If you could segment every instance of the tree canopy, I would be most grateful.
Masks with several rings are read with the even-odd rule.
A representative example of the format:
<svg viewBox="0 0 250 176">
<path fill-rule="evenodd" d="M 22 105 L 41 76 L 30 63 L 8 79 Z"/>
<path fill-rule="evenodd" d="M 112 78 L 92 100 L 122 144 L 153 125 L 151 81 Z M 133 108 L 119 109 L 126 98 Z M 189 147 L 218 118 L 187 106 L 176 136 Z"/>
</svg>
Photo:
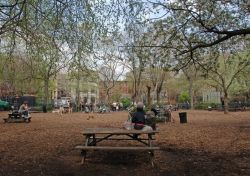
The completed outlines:
<svg viewBox="0 0 250 176">
<path fill-rule="evenodd" d="M 161 74 L 150 74 L 152 81 L 152 85 L 158 96 L 162 90 L 166 74 L 165 73 L 172 70 L 177 71 L 190 71 L 191 64 L 196 69 L 202 70 L 204 74 L 208 73 L 208 65 L 216 61 L 207 56 L 216 50 L 220 56 L 225 53 L 222 46 L 227 45 L 227 52 L 234 53 L 250 53 L 248 48 L 250 29 L 250 2 L 245 0 L 167 0 L 97 0 L 93 1 L 79 0 L 53 0 L 49 1 L 31 0 L 0 0 L 0 48 L 1 66 L 4 71 L 0 76 L 1 81 L 13 86 L 24 79 L 17 76 L 10 69 L 19 62 L 23 69 L 19 69 L 20 73 L 26 73 L 25 79 L 37 82 L 44 88 L 44 96 L 48 97 L 50 83 L 60 71 L 69 71 L 80 76 L 82 71 L 87 70 L 97 71 L 102 68 L 100 63 L 110 63 L 119 62 L 125 70 L 131 71 L 133 78 L 133 98 L 138 97 L 141 92 L 141 77 L 147 69 Z M 245 65 L 244 69 L 248 68 L 249 63 L 244 61 Z M 188 94 L 192 94 L 191 87 Z"/>
</svg>

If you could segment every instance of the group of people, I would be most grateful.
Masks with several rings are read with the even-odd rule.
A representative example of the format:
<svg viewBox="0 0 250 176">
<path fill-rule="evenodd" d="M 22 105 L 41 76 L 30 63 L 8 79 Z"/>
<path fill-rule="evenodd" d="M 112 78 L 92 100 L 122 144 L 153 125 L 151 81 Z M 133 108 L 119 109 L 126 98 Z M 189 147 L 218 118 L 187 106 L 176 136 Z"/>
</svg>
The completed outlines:
<svg viewBox="0 0 250 176">
<path fill-rule="evenodd" d="M 117 102 L 113 102 L 111 106 L 111 110 L 114 111 L 118 111 L 123 109 L 123 104 L 120 102 L 121 103 Z"/>
<path fill-rule="evenodd" d="M 95 105 L 92 103 L 88 103 L 90 104 L 86 103 L 85 104 L 82 102 L 80 103 L 81 109 L 81 111 L 83 111 L 87 113 L 92 112 L 94 111 Z"/>
<path fill-rule="evenodd" d="M 23 103 L 19 108 L 18 113 L 20 113 L 21 114 L 23 118 L 30 118 L 29 110 L 28 103 L 29 102 L 25 101 Z"/>
</svg>

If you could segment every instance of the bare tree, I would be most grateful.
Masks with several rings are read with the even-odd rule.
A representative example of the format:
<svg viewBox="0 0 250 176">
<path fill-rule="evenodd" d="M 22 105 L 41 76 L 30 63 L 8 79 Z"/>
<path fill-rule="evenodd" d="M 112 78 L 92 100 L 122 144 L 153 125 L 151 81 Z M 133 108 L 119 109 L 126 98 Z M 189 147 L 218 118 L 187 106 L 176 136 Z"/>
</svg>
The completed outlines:
<svg viewBox="0 0 250 176">
<path fill-rule="evenodd" d="M 110 101 L 110 97 L 112 90 L 115 86 L 123 74 L 125 69 L 124 65 L 122 65 L 119 61 L 118 56 L 111 53 L 106 53 L 106 51 L 102 57 L 102 60 L 99 66 L 97 67 L 99 67 L 98 71 L 100 79 L 100 82 L 104 89 L 106 95 L 105 102 L 107 103 L 111 103 Z"/>
</svg>

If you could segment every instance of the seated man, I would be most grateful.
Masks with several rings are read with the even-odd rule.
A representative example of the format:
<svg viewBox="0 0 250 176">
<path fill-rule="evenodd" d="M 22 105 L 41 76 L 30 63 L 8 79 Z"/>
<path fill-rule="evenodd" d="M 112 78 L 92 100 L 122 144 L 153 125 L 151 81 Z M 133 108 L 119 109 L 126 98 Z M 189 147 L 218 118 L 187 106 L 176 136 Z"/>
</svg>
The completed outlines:
<svg viewBox="0 0 250 176">
<path fill-rule="evenodd" d="M 139 130 L 152 130 L 152 127 L 151 127 L 147 125 L 145 125 L 145 113 L 143 109 L 143 105 L 144 106 L 142 102 L 138 102 L 136 108 L 137 108 L 135 113 L 133 113 L 132 118 L 132 123 L 134 123 L 134 129 Z"/>
<path fill-rule="evenodd" d="M 18 112 L 26 118 L 29 118 L 29 112 L 28 111 L 29 107 L 28 109 L 28 104 L 26 101 L 24 102 L 23 103 L 20 107 L 18 111 Z"/>
</svg>

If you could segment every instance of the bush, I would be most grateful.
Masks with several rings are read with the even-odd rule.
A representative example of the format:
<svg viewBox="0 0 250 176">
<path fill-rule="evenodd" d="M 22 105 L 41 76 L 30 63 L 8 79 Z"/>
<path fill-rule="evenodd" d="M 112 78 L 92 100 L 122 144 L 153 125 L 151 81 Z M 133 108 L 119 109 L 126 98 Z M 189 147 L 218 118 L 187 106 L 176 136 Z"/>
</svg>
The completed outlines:
<svg viewBox="0 0 250 176">
<path fill-rule="evenodd" d="M 188 93 L 188 92 L 185 91 L 181 93 L 178 99 L 178 102 L 182 103 L 189 102 L 190 101 L 190 97 Z"/>
<path fill-rule="evenodd" d="M 122 98 L 121 101 L 123 105 L 124 110 L 125 109 L 131 106 L 132 102 L 130 98 L 128 97 L 124 97 L 126 98 Z"/>
<path fill-rule="evenodd" d="M 195 109 L 204 109 L 202 110 L 207 109 L 209 108 L 207 107 L 216 108 L 221 104 L 213 103 L 205 103 L 201 102 L 203 103 L 199 103 L 195 105 Z"/>
</svg>

